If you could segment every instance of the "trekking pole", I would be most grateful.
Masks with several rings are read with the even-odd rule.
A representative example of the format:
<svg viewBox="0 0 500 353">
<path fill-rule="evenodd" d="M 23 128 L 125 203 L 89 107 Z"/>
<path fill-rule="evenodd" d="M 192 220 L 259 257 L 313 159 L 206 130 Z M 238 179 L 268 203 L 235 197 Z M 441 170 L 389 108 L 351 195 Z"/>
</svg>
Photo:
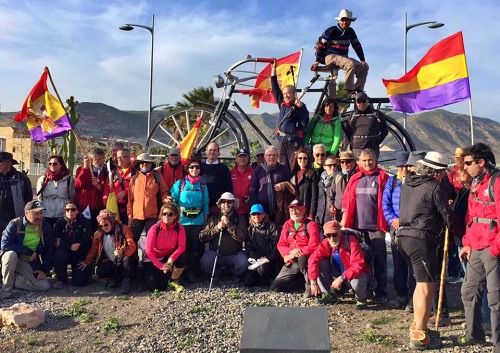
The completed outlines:
<svg viewBox="0 0 500 353">
<path fill-rule="evenodd" d="M 445 235 L 443 252 L 443 256 L 441 272 L 439 292 L 438 301 L 438 306 L 436 315 L 435 330 L 438 330 L 441 312 L 442 310 L 442 303 L 444 294 L 445 286 L 445 279 L 447 267 L 448 257 L 448 226 L 445 230 Z"/>
<path fill-rule="evenodd" d="M 218 243 L 216 252 L 216 256 L 214 261 L 213 268 L 210 281 L 209 288 L 209 294 L 211 290 L 214 277 L 216 266 L 219 253 L 220 246 L 222 237 L 223 229 L 221 229 L 219 235 Z"/>
</svg>

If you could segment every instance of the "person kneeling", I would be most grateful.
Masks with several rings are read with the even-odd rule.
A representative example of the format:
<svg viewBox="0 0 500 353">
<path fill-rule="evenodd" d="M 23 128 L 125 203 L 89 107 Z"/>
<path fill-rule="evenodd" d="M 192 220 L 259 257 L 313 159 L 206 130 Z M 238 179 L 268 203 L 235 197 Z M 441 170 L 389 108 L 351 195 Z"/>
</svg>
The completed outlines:
<svg viewBox="0 0 500 353">
<path fill-rule="evenodd" d="M 216 203 L 222 213 L 210 216 L 205 227 L 200 233 L 200 240 L 204 243 L 208 243 L 208 248 L 204 253 L 201 259 L 201 267 L 204 274 L 209 276 L 213 273 L 214 264 L 216 264 L 215 275 L 217 278 L 220 272 L 220 268 L 226 266 L 230 267 L 233 277 L 239 277 L 247 270 L 248 264 L 247 257 L 242 250 L 242 244 L 247 235 L 247 224 L 244 217 L 235 212 L 238 207 L 238 201 L 233 194 L 229 192 L 224 192 Z"/>
<path fill-rule="evenodd" d="M 93 238 L 91 247 L 85 259 L 77 265 L 82 272 L 86 267 L 91 265 L 97 255 L 96 273 L 99 278 L 111 278 L 111 287 L 117 287 L 121 280 L 121 294 L 128 294 L 131 289 L 131 279 L 136 267 L 136 261 L 134 255 L 137 248 L 133 238 L 133 233 L 129 227 L 115 221 L 114 214 L 106 210 L 101 210 L 97 218 L 99 228 L 95 233 Z"/>
<path fill-rule="evenodd" d="M 318 296 L 323 293 L 322 300 L 327 303 L 332 303 L 337 301 L 338 296 L 342 295 L 350 288 L 352 288 L 356 297 L 356 308 L 361 309 L 366 307 L 366 301 L 369 291 L 370 268 L 368 264 L 365 260 L 365 254 L 357 238 L 346 230 L 342 230 L 339 222 L 335 220 L 326 223 L 323 228 L 325 238 L 309 258 L 308 267 L 308 273 L 311 284 L 311 296 Z"/>
<path fill-rule="evenodd" d="M 146 258 L 144 261 L 144 267 L 145 285 L 150 290 L 162 290 L 166 289 L 167 285 L 172 289 L 179 292 L 185 289 L 179 282 L 180 277 L 184 270 L 186 263 L 186 237 L 184 227 L 178 222 L 179 216 L 179 207 L 173 202 L 166 202 L 161 208 L 158 222 L 149 229 L 146 240 Z"/>
</svg>

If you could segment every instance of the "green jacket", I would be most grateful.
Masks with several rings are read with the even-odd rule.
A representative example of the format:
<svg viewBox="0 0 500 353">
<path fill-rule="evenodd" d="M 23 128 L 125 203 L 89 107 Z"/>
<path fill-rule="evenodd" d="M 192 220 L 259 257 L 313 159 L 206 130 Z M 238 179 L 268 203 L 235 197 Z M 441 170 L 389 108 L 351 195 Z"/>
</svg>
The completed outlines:
<svg viewBox="0 0 500 353">
<path fill-rule="evenodd" d="M 335 155 L 337 154 L 342 138 L 342 129 L 340 119 L 336 116 L 329 122 L 324 122 L 322 115 L 316 115 L 311 120 L 306 131 L 305 144 L 315 145 L 316 144 L 324 144 L 328 153 Z"/>
</svg>

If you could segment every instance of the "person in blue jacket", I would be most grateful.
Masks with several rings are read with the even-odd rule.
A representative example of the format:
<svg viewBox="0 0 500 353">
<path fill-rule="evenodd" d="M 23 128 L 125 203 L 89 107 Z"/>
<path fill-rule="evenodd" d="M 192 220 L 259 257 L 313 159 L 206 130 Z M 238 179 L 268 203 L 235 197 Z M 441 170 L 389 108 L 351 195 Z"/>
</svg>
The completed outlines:
<svg viewBox="0 0 500 353">
<path fill-rule="evenodd" d="M 209 195 L 207 185 L 200 180 L 201 170 L 201 163 L 195 159 L 191 159 L 185 165 L 187 175 L 182 179 L 177 180 L 173 185 L 170 192 L 172 200 L 176 202 L 180 209 L 180 223 L 185 227 L 188 259 L 186 277 L 188 281 L 195 282 L 197 277 L 201 277 L 200 266 L 200 259 L 203 254 L 203 246 L 199 238 L 199 234 L 209 215 Z"/>
<path fill-rule="evenodd" d="M 399 210 L 401 186 L 407 171 L 406 165 L 409 156 L 409 152 L 400 152 L 396 161 L 397 175 L 389 177 L 384 190 L 382 202 L 383 206 L 384 216 L 390 228 L 391 240 L 391 249 L 394 269 L 393 282 L 396 293 L 396 297 L 390 300 L 388 303 L 390 307 L 399 309 L 406 308 L 407 311 L 411 311 L 411 296 L 415 287 L 415 282 L 412 275 L 409 272 L 408 266 L 402 255 L 399 253 L 396 241 L 395 233 L 399 226 Z"/>
<path fill-rule="evenodd" d="M 2 295 L 2 299 L 13 298 L 13 287 L 30 291 L 46 291 L 51 287 L 45 275 L 52 269 L 53 257 L 53 248 L 54 244 L 52 228 L 48 222 L 44 220 L 43 213 L 44 209 L 41 202 L 37 200 L 32 200 L 24 206 L 25 216 L 11 220 L 3 232 L 1 240 Z"/>
</svg>

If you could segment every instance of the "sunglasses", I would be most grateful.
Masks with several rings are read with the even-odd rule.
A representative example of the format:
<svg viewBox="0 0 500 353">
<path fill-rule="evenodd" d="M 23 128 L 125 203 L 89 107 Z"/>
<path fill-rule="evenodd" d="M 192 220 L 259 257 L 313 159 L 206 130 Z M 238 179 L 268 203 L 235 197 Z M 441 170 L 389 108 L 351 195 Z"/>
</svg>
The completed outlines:
<svg viewBox="0 0 500 353">
<path fill-rule="evenodd" d="M 57 162 L 49 162 L 48 165 L 51 166 L 56 166 L 60 164 Z"/>
<path fill-rule="evenodd" d="M 263 214 L 264 213 L 260 213 L 254 212 L 256 213 L 252 213 L 251 216 L 258 216 Z"/>
<path fill-rule="evenodd" d="M 328 233 L 323 235 L 325 236 L 323 237 L 328 238 L 334 238 L 338 236 L 336 233 Z"/>
<path fill-rule="evenodd" d="M 340 161 L 340 164 L 350 164 L 351 162 L 351 160 L 344 160 Z"/>
<path fill-rule="evenodd" d="M 100 225 L 99 224 L 99 228 L 103 229 L 111 226 L 111 224 L 109 223 L 106 224 Z"/>
<path fill-rule="evenodd" d="M 298 160 L 308 160 L 308 157 L 297 157 Z"/>
<path fill-rule="evenodd" d="M 77 208 L 66 208 L 65 211 L 68 212 L 73 212 L 77 210 Z"/>
<path fill-rule="evenodd" d="M 318 157 L 322 156 L 323 157 L 327 155 L 324 153 L 316 153 L 315 156 Z"/>
<path fill-rule="evenodd" d="M 168 216 L 166 217 L 171 217 L 175 216 L 175 213 L 171 212 L 163 212 L 162 215 L 163 217 Z"/>
<path fill-rule="evenodd" d="M 200 169 L 200 166 L 198 165 L 191 165 L 187 168 L 190 169 Z"/>
<path fill-rule="evenodd" d="M 221 204 L 222 203 L 232 204 L 233 202 L 233 200 L 221 200 Z"/>
<path fill-rule="evenodd" d="M 323 166 L 328 167 L 332 167 L 335 165 L 333 164 L 326 164 Z"/>
<path fill-rule="evenodd" d="M 361 99 L 355 101 L 359 104 L 362 104 L 367 103 L 367 100 Z"/>
<path fill-rule="evenodd" d="M 466 166 L 470 166 L 474 163 L 476 163 L 479 161 L 475 160 L 471 160 L 469 161 L 464 161 L 464 163 Z"/>
</svg>

